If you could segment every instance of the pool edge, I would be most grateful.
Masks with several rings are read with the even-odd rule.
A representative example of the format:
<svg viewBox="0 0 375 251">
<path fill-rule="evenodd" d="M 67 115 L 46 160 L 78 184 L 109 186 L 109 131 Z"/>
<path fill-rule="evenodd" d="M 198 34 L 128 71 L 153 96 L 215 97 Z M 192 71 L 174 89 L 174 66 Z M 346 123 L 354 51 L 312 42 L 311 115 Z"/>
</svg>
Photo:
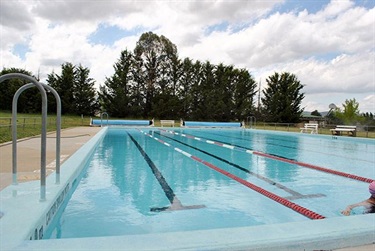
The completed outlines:
<svg viewBox="0 0 375 251">
<path fill-rule="evenodd" d="M 184 232 L 162 233 L 138 235 L 116 236 L 86 238 L 45 240 L 37 241 L 24 241 L 21 245 L 17 246 L 17 250 L 124 250 L 255 250 L 259 251 L 276 250 L 329 250 L 341 248 L 352 247 L 374 243 L 375 239 L 375 231 L 374 227 L 375 219 L 375 215 L 359 215 L 347 217 L 337 217 L 321 220 L 317 220 L 266 225 L 250 227 L 228 228 L 209 230 L 201 230 Z"/>
<path fill-rule="evenodd" d="M 99 140 L 101 140 L 108 128 L 106 127 L 102 129 L 86 143 L 81 147 L 64 162 L 61 167 L 60 184 L 55 184 L 55 172 L 48 176 L 46 180 L 46 201 L 40 202 L 39 197 L 40 185 L 40 181 L 32 181 L 9 186 L 0 191 L 0 212 L 5 213 L 0 220 L 0 250 L 12 250 L 23 241 L 31 239 L 41 239 L 51 219 L 62 204 L 67 194 L 72 187 L 72 184 L 86 164 L 88 158 L 94 150 Z M 81 156 L 87 156 L 84 158 Z"/>
<path fill-rule="evenodd" d="M 40 219 L 28 219 L 35 227 L 27 230 L 27 234 L 22 233 L 22 239 L 18 235 L 16 240 L 8 239 L 9 233 L 3 234 L 2 218 L 0 220 L 0 250 L 106 250 L 110 249 L 133 250 L 164 250 L 168 249 L 179 250 L 269 250 L 282 249 L 295 250 L 334 249 L 375 243 L 375 215 L 361 215 L 346 217 L 338 217 L 321 220 L 297 222 L 240 228 L 232 228 L 183 232 L 137 235 L 102 237 L 71 239 L 28 241 L 29 237 L 34 234 L 36 228 L 39 236 L 40 222 L 46 221 L 46 216 L 55 202 L 59 201 L 68 184 L 72 184 L 83 168 L 82 164 L 77 164 L 83 156 L 87 156 L 95 147 L 96 142 L 104 135 L 106 128 L 97 133 L 95 137 L 83 146 L 64 163 L 62 171 L 67 167 L 72 170 L 63 172 L 64 178 L 59 186 L 54 184 L 54 174 L 47 179 L 47 202 L 39 202 L 39 181 L 25 183 L 19 188 L 9 187 L 8 194 L 16 190 L 19 197 L 30 194 L 34 197 L 26 202 L 24 211 L 32 215 L 36 209 L 30 208 L 35 204 L 42 205 L 36 215 L 40 215 Z M 4 209 L 2 201 L 0 201 L 0 212 Z M 4 240 L 14 242 L 4 246 Z M 77 166 L 73 169 L 68 167 L 73 163 Z M 19 207 L 24 204 L 14 204 L 13 207 Z M 20 214 L 17 221 L 24 220 Z M 33 188 L 32 183 L 35 183 Z"/>
</svg>

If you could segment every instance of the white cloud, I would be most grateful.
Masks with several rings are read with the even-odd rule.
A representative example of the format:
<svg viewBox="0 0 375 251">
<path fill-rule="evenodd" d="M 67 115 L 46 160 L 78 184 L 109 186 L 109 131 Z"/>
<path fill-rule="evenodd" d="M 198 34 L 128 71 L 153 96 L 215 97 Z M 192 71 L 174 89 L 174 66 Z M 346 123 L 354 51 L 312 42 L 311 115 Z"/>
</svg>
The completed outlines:
<svg viewBox="0 0 375 251">
<path fill-rule="evenodd" d="M 339 1 L 335 0 L 337 1 L 332 1 L 322 10 L 317 13 L 317 15 L 321 17 L 326 19 L 333 18 L 339 15 L 352 7 L 353 7 L 354 3 L 352 1 L 348 0 L 341 0 Z"/>
<path fill-rule="evenodd" d="M 358 101 L 360 105 L 359 109 L 363 111 L 372 111 L 373 115 L 374 114 L 375 108 L 375 94 L 371 94 L 363 98 L 363 99 Z M 375 93 L 375 86 L 374 88 L 373 93 Z"/>
<path fill-rule="evenodd" d="M 22 31 L 30 29 L 33 24 L 33 19 L 30 12 L 28 7 L 27 2 L 17 1 L 0 1 L 0 10 L 1 16 L 0 21 L 0 25 L 4 27 L 8 27 L 14 29 L 14 31 Z"/>
<path fill-rule="evenodd" d="M 329 104 L 334 103 L 339 109 L 344 109 L 343 105 L 346 100 L 351 100 L 355 99 L 359 104 L 359 110 L 361 113 L 366 112 L 372 112 L 374 115 L 375 105 L 375 95 L 370 95 L 368 96 L 360 94 L 347 93 L 343 96 L 332 93 L 320 93 L 313 96 L 307 96 L 304 100 L 302 104 L 306 111 L 312 111 L 317 110 L 321 112 L 329 110 Z M 319 99 L 321 101 L 315 101 Z"/>
<path fill-rule="evenodd" d="M 303 104 L 310 110 L 327 110 L 328 104 L 334 101 L 339 104 L 355 96 L 361 108 L 374 113 L 375 65 L 375 19 L 375 8 L 368 9 L 356 6 L 355 2 L 347 0 L 333 0 L 319 11 L 311 12 L 308 8 L 299 12 L 294 9 L 290 11 L 281 11 L 285 4 L 292 4 L 283 0 L 265 1 L 247 1 L 243 0 L 223 1 L 154 1 L 150 0 L 132 1 L 97 0 L 93 1 L 68 0 L 54 1 L 38 0 L 40 1 L 1 1 L 0 46 L 0 66 L 5 67 L 14 67 L 25 68 L 36 74 L 38 70 L 45 77 L 54 70 L 58 72 L 62 63 L 69 62 L 91 68 L 91 75 L 100 84 L 113 73 L 113 66 L 123 49 L 133 50 L 142 32 L 151 31 L 164 35 L 177 45 L 180 57 L 189 57 L 195 60 L 208 60 L 215 64 L 221 62 L 249 69 L 256 80 L 262 79 L 263 89 L 265 85 L 265 78 L 277 71 L 287 71 L 295 74 L 306 87 L 302 90 L 307 94 Z M 87 38 L 100 28 L 100 24 L 116 26 L 126 31 L 124 37 L 107 45 L 94 44 Z M 29 49 L 24 60 L 18 56 L 14 50 L 16 44 L 28 45 Z"/>
<path fill-rule="evenodd" d="M 364 93 L 374 91 L 374 80 L 373 65 L 375 54 L 374 52 L 364 52 L 353 55 L 342 54 L 330 61 L 319 61 L 312 58 L 305 60 L 297 60 L 290 64 L 283 65 L 283 71 L 289 71 L 295 73 L 303 84 L 305 85 L 304 91 L 310 94 L 323 93 L 345 93 L 349 92 L 356 93 Z"/>
<path fill-rule="evenodd" d="M 146 2 L 142 1 L 138 4 L 134 1 L 99 0 L 91 1 L 70 0 L 60 1 L 39 0 L 33 7 L 33 13 L 35 13 L 39 16 L 54 23 L 73 23 L 77 21 L 93 21 L 95 22 L 107 19 L 111 16 L 124 15 L 130 12 L 141 10 Z"/>
</svg>

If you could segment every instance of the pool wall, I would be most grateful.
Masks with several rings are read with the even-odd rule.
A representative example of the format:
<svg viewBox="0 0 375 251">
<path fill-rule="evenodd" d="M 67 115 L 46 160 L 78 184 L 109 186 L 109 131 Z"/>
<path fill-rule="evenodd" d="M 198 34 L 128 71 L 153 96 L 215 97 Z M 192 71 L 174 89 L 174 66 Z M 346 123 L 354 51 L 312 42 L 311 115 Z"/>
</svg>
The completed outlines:
<svg viewBox="0 0 375 251">
<path fill-rule="evenodd" d="M 74 184 L 81 173 L 87 162 L 97 146 L 97 142 L 103 138 L 108 128 L 106 127 L 101 130 L 91 139 L 64 162 L 61 167 L 60 184 L 55 184 L 55 172 L 46 178 L 46 185 L 46 201 L 39 202 L 40 181 L 35 181 L 20 183 L 17 185 L 11 185 L 0 191 L 0 211 L 4 214 L 0 221 L 0 250 L 15 250 L 15 247 L 19 245 L 26 240 L 38 240 L 42 239 L 45 232 L 60 207 L 68 197 Z"/>
<path fill-rule="evenodd" d="M 226 228 L 221 229 L 153 234 L 99 237 L 91 238 L 61 239 L 56 239 L 36 241 L 26 241 L 17 247 L 17 251 L 28 250 L 36 250 L 40 251 L 49 250 L 134 250 L 182 250 L 186 251 L 191 250 L 246 250 L 263 251 L 286 250 L 290 251 L 327 250 L 333 250 L 338 248 L 351 247 L 374 243 L 374 227 L 375 219 L 374 215 L 358 215 L 349 217 L 337 217 L 328 219 L 268 225 L 252 227 Z"/>
<path fill-rule="evenodd" d="M 327 250 L 375 243 L 375 214 L 361 215 L 356 215 L 348 217 L 334 217 L 322 220 L 318 220 L 246 227 L 205 230 L 151 234 L 69 239 L 55 239 L 34 241 L 42 238 L 48 226 L 60 207 L 69 196 L 75 181 L 79 179 L 80 174 L 99 141 L 103 138 L 109 127 L 105 127 L 66 161 L 62 164 L 61 185 L 54 184 L 55 178 L 53 173 L 47 179 L 47 201 L 39 203 L 39 181 L 23 183 L 16 186 L 9 186 L 0 192 L 0 211 L 5 214 L 0 220 L 0 250 L 4 251 L 11 250 L 147 250 L 256 250 L 260 251 L 271 250 Z"/>
</svg>

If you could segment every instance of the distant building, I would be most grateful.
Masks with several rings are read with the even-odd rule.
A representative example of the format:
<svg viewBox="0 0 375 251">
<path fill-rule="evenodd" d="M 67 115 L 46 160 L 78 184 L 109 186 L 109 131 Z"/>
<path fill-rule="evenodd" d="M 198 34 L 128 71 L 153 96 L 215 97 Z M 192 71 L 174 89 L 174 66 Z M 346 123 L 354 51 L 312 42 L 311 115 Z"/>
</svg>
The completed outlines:
<svg viewBox="0 0 375 251">
<path fill-rule="evenodd" d="M 326 117 L 321 116 L 311 115 L 311 112 L 307 112 L 306 111 L 302 112 L 300 120 L 304 123 L 314 123 L 319 124 L 319 125 L 324 127 L 326 124 Z"/>
</svg>

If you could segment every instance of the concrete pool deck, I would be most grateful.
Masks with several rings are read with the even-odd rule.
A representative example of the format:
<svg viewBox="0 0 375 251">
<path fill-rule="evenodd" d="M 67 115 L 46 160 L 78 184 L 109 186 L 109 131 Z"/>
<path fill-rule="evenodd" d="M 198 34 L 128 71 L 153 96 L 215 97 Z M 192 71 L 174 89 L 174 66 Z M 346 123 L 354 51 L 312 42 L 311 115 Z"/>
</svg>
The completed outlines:
<svg viewBox="0 0 375 251">
<path fill-rule="evenodd" d="M 18 141 L 18 148 L 18 178 L 19 182 L 37 180 L 39 179 L 40 159 L 40 137 L 34 137 Z M 61 136 L 61 158 L 62 162 L 68 159 L 73 154 L 83 145 L 87 142 L 99 132 L 101 128 L 97 127 L 78 127 L 62 130 Z M 12 183 L 11 177 L 12 163 L 11 164 L 12 156 L 12 145 L 8 143 L 0 145 L 0 170 L 1 174 L 0 179 L 0 191 Z M 29 247 L 32 250 L 49 250 L 62 244 L 63 244 L 63 247 L 69 247 L 68 242 L 75 244 L 79 247 L 79 239 L 75 240 L 51 240 L 49 243 L 53 246 L 42 247 L 47 241 L 35 241 L 29 242 L 30 246 L 26 245 L 24 250 L 28 250 Z M 55 134 L 51 133 L 47 135 L 47 168 L 51 174 L 54 170 L 55 150 Z M 348 251 L 352 251 L 356 250 L 361 251 L 375 251 L 375 244 L 358 246 L 350 248 L 336 249 L 334 250 Z M 103 241 L 103 238 L 100 237 L 96 238 L 88 238 L 82 241 L 97 243 Z M 118 239 L 122 237 L 109 237 L 109 238 L 124 244 L 129 237 L 125 237 L 121 240 Z M 164 238 L 159 236 L 155 235 L 148 238 L 150 238 Z M 142 236 L 138 238 L 139 244 L 142 244 Z M 218 232 L 226 233 L 226 230 L 221 230 Z M 348 220 L 352 217 L 345 218 L 344 221 Z M 215 246 L 211 246 L 211 250 L 216 248 Z M 136 242 L 133 247 L 137 247 Z M 231 248 L 227 246 L 227 250 Z M 6 241 L 1 239 L 1 242 Z M 60 245 L 60 250 L 63 249 Z M 182 240 L 181 246 L 184 242 Z"/>
<path fill-rule="evenodd" d="M 40 179 L 40 156 L 41 142 L 40 137 L 32 137 L 24 139 L 20 139 L 17 144 L 17 153 L 18 181 L 21 182 Z M 61 130 L 61 164 L 67 159 L 98 132 L 102 128 L 98 127 L 76 127 Z M 12 183 L 12 145 L 10 141 L 6 143 L 0 144 L 0 190 L 1 190 Z M 55 149 L 56 139 L 56 133 L 48 133 L 47 136 L 46 167 L 48 175 L 55 170 L 56 148 Z"/>
</svg>

